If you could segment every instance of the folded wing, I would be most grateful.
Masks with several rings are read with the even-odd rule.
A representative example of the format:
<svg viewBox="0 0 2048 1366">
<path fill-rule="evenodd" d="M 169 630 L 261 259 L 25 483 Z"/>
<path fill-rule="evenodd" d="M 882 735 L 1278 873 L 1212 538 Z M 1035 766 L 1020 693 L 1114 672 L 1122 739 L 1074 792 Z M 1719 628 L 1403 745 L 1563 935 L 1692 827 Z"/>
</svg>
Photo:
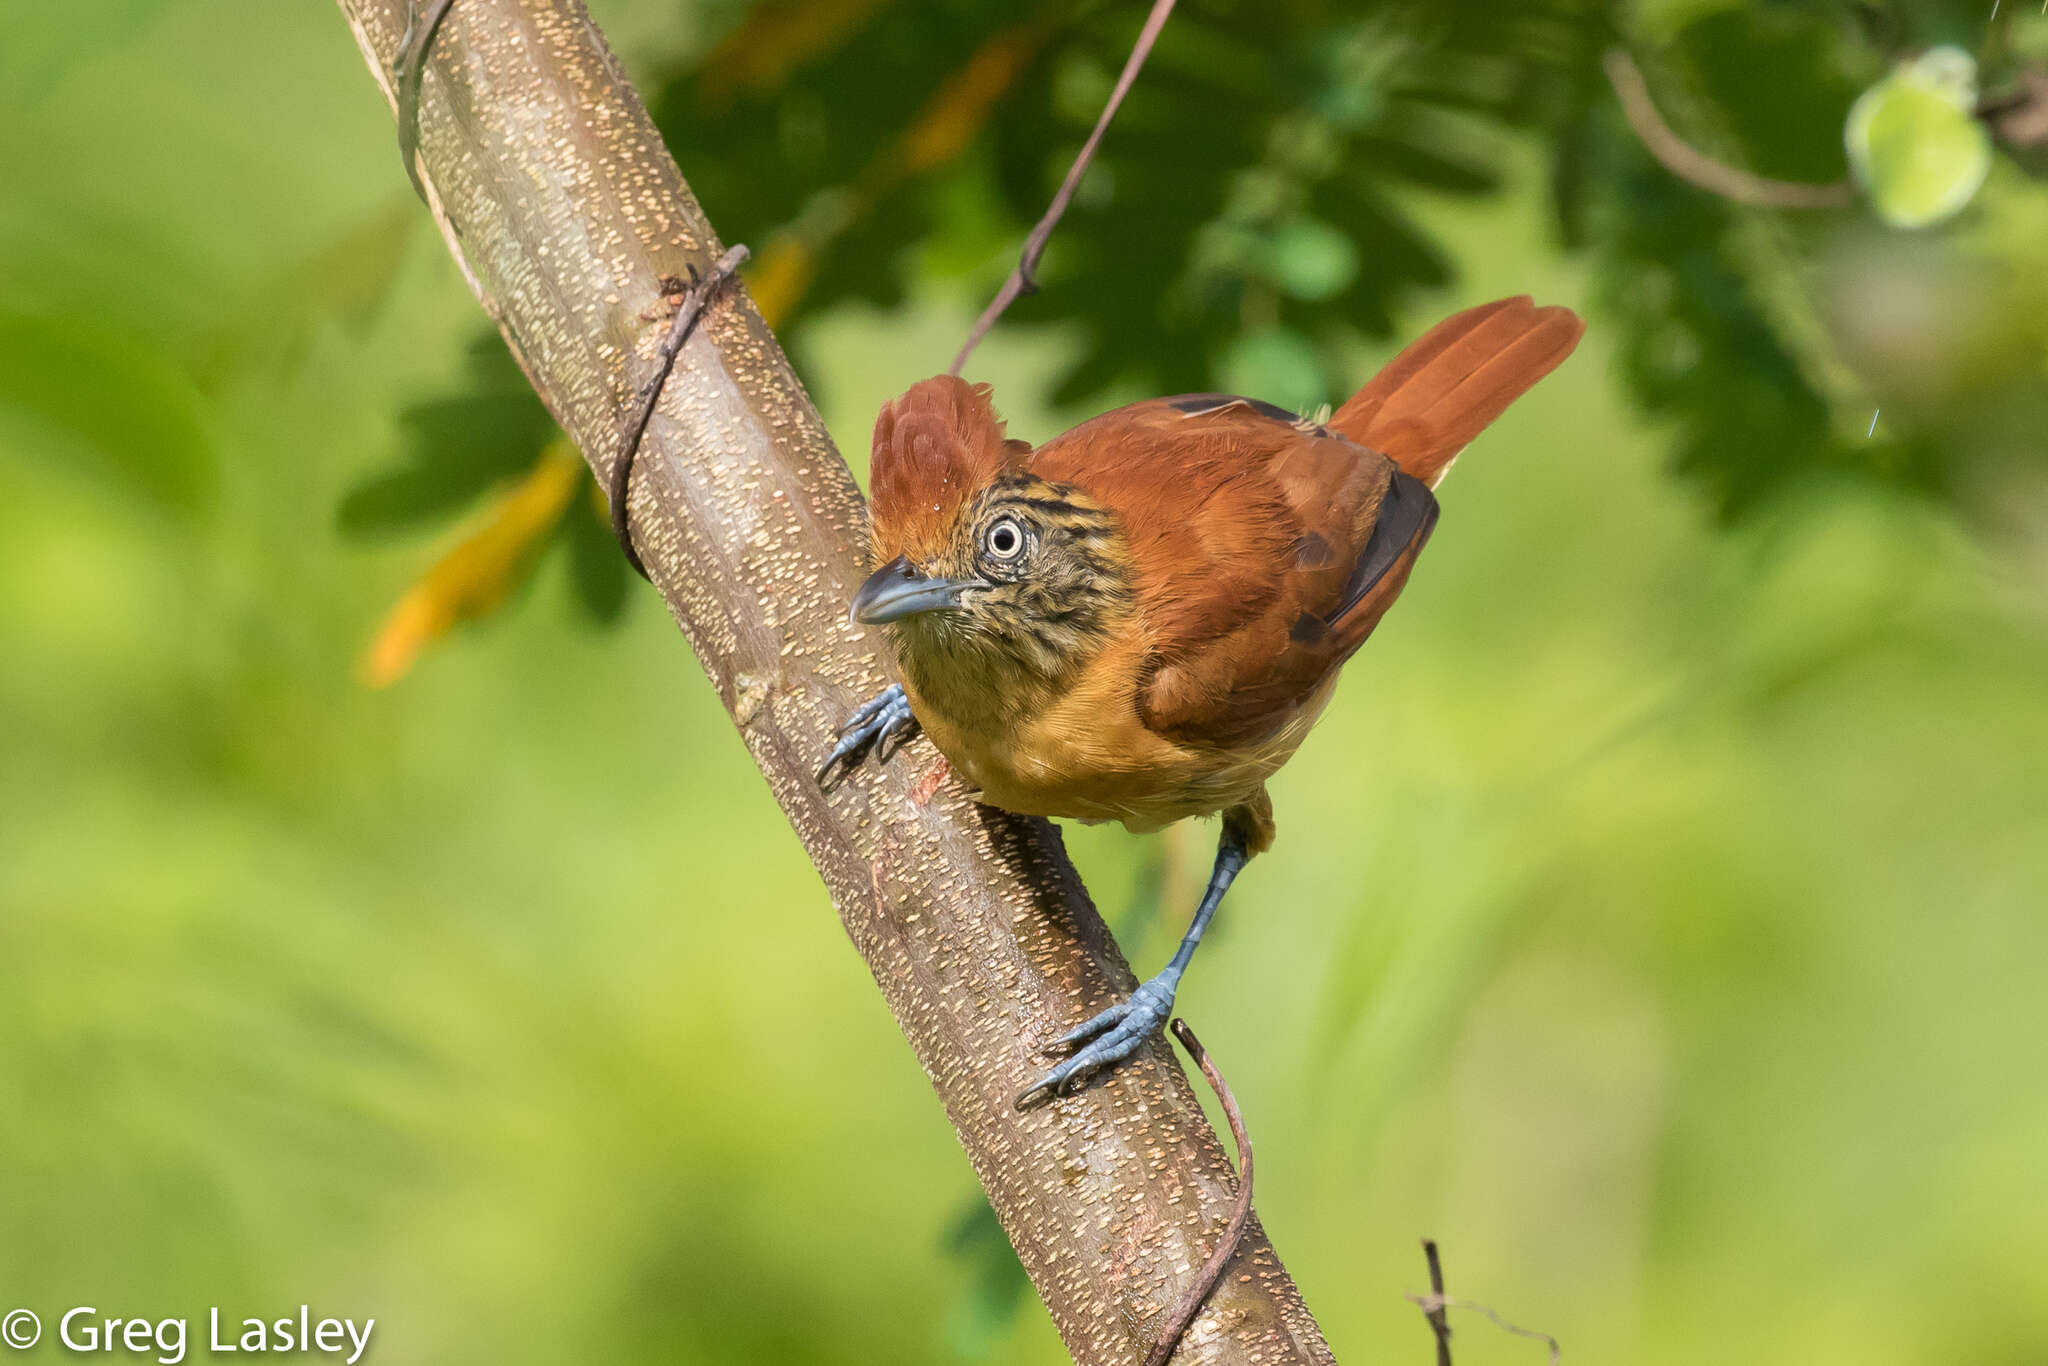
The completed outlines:
<svg viewBox="0 0 2048 1366">
<path fill-rule="evenodd" d="M 1142 719 L 1155 731 L 1214 746 L 1253 743 L 1286 727 L 1336 668 L 1362 644 L 1399 591 L 1436 518 L 1436 501 L 1423 483 L 1401 472 L 1390 459 L 1269 405 L 1218 395 L 1197 395 L 1139 403 L 1082 425 L 1036 452 L 1030 467 L 1045 478 L 1077 485 L 1118 515 L 1130 544 L 1139 614 L 1151 648 L 1139 697 Z"/>
</svg>

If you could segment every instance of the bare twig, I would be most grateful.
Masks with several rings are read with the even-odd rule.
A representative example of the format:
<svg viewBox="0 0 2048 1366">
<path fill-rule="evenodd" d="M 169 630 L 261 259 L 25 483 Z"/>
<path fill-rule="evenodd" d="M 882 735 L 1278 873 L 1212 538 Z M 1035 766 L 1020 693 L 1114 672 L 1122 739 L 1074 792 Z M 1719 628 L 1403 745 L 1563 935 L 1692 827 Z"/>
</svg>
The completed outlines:
<svg viewBox="0 0 2048 1366">
<path fill-rule="evenodd" d="M 417 161 L 419 138 L 419 106 L 426 56 L 441 23 L 452 6 L 454 0 L 431 0 L 431 7 L 424 16 L 418 10 L 418 0 L 409 0 L 408 25 L 401 40 L 398 58 L 395 62 L 397 135 L 404 167 L 416 193 L 424 200 L 427 193 Z"/>
<path fill-rule="evenodd" d="M 1445 1307 L 1445 1285 L 1438 1245 L 1433 1239 L 1424 1239 L 1422 1244 L 1427 1263 L 1431 1288 L 1431 1296 L 1436 1306 L 1426 1312 L 1435 1336 L 1437 1366 L 1453 1366 L 1450 1343 L 1451 1332 Z"/>
<path fill-rule="evenodd" d="M 1438 1311 L 1448 1308 L 1477 1313 L 1486 1318 L 1503 1331 L 1512 1335 L 1543 1343 L 1547 1346 L 1550 1366 L 1561 1366 L 1561 1345 L 1551 1334 L 1525 1328 L 1510 1322 L 1489 1306 L 1455 1297 L 1411 1294 L 1408 1298 L 1427 1312 Z"/>
<path fill-rule="evenodd" d="M 1451 1330 L 1446 1310 L 1454 1308 L 1479 1313 L 1507 1333 L 1547 1344 L 1551 1366 L 1561 1366 L 1561 1346 L 1550 1334 L 1523 1328 L 1508 1321 L 1489 1306 L 1452 1297 L 1446 1294 L 1438 1246 L 1433 1239 L 1423 1239 L 1423 1247 L 1429 1270 L 1431 1289 L 1429 1294 L 1410 1294 L 1407 1298 L 1425 1312 L 1436 1339 L 1436 1358 L 1438 1366 L 1452 1366 L 1450 1347 Z"/>
<path fill-rule="evenodd" d="M 1175 1018 L 1170 1028 L 1211 1085 L 1228 1123 L 1238 1153 L 1239 1183 L 1232 1214 L 1223 1235 L 1171 1316 L 1146 1361 L 1146 1366 L 1165 1366 L 1221 1277 L 1240 1242 L 1251 1215 L 1253 1192 L 1253 1148 L 1232 1091 L 1192 1030 L 1183 1019 Z"/>
<path fill-rule="evenodd" d="M 1034 273 L 1050 237 L 1062 217 L 1096 153 L 1105 132 L 1145 62 L 1174 5 L 1175 0 L 1155 0 L 1108 101 L 1047 210 L 1027 238 L 1018 264 L 978 320 L 947 372 L 957 377 L 972 352 L 1015 298 L 1036 290 Z"/>
<path fill-rule="evenodd" d="M 649 577 L 631 536 L 628 521 L 630 480 L 636 454 L 666 382 L 681 351 L 695 329 L 710 301 L 750 255 L 747 246 L 736 243 L 722 255 L 708 275 L 699 275 L 694 265 L 688 267 L 692 278 L 657 354 L 657 370 L 638 393 L 632 413 L 623 431 L 619 454 L 615 458 L 607 479 L 610 526 L 629 564 L 644 579 Z"/>
<path fill-rule="evenodd" d="M 1618 46 L 1609 49 L 1602 61 L 1629 123 L 1645 146 L 1668 171 L 1691 184 L 1739 203 L 1778 208 L 1814 209 L 1840 207 L 1853 202 L 1854 188 L 1848 181 L 1814 184 L 1765 178 L 1712 159 L 1683 140 L 1659 114 L 1640 70 L 1626 50 Z"/>
</svg>

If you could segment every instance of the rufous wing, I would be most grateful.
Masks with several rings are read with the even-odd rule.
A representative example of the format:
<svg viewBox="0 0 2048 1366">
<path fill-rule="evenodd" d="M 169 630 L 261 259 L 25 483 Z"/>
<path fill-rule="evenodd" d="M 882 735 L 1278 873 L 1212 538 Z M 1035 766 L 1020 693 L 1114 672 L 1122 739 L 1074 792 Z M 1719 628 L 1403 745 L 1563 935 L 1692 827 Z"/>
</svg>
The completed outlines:
<svg viewBox="0 0 2048 1366">
<path fill-rule="evenodd" d="M 1435 518 L 1435 501 L 1427 488 L 1379 455 L 1267 405 L 1218 395 L 1196 395 L 1140 403 L 1100 417 L 1045 445 L 1031 460 L 1031 469 L 1047 478 L 1078 485 L 1117 515 L 1129 544 L 1140 620 L 1151 646 L 1138 704 L 1152 729 L 1204 744 L 1251 744 L 1284 728 L 1336 667 L 1363 642 L 1397 593 Z"/>
</svg>

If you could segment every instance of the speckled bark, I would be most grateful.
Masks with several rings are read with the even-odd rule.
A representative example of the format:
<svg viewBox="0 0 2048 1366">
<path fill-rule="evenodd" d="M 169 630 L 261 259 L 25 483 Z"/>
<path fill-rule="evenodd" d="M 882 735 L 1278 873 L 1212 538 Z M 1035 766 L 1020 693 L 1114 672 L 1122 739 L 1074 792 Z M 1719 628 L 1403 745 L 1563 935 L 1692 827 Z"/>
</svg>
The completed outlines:
<svg viewBox="0 0 2048 1366">
<path fill-rule="evenodd" d="M 1022 1115 L 1011 1099 L 1041 1071 L 1037 1045 L 1132 989 L 1133 978 L 1078 881 L 1050 824 L 979 809 L 946 783 L 926 798 L 935 755 L 922 740 L 828 795 L 811 780 L 840 717 L 887 681 L 872 640 L 847 622 L 846 601 L 866 570 L 862 498 L 776 342 L 740 289 L 724 294 L 681 355 L 638 459 L 630 507 L 647 566 L 830 891 L 843 922 L 933 1084 L 1002 1222 L 1076 1360 L 1089 1366 L 1136 1363 L 1227 1220 L 1233 1181 L 1228 1163 L 1168 1045 L 1157 1041 L 1102 1085 Z M 613 458 L 617 428 L 664 329 L 657 280 L 715 260 L 721 247 L 580 0 L 457 0 L 432 52 L 421 111 L 426 177 L 444 236 L 546 402 L 601 472 Z M 1181 1363 L 1330 1362 L 1330 1352 L 1257 1222 L 1175 1359 Z M 340 0 L 387 99 L 407 0 Z"/>
</svg>

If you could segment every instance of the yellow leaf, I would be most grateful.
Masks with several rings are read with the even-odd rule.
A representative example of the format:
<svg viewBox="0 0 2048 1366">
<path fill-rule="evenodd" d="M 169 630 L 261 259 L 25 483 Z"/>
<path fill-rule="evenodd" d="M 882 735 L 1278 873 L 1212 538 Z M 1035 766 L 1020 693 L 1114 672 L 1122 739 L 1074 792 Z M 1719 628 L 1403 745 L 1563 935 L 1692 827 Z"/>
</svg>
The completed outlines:
<svg viewBox="0 0 2048 1366">
<path fill-rule="evenodd" d="M 779 327 L 810 287 L 815 275 L 816 253 L 796 232 L 784 230 L 771 239 L 746 277 L 747 288 L 761 316 L 771 329 Z"/>
<path fill-rule="evenodd" d="M 488 614 L 524 581 L 588 473 L 575 447 L 564 435 L 544 446 L 533 468 L 501 497 L 481 525 L 438 561 L 395 603 L 361 660 L 361 675 L 368 686 L 380 688 L 396 682 L 410 670 L 423 652 L 459 624 Z"/>
<path fill-rule="evenodd" d="M 993 36 L 974 52 L 967 63 L 943 84 L 899 142 L 897 171 L 904 175 L 918 175 L 948 164 L 965 150 L 1049 35 L 1050 29 L 1040 22 L 1014 26 Z"/>
<path fill-rule="evenodd" d="M 774 329 L 791 316 L 813 283 L 821 256 L 840 235 L 907 179 L 943 168 L 964 152 L 1053 32 L 1050 22 L 1038 20 L 1007 28 L 988 39 L 937 89 L 913 121 L 869 162 L 851 189 L 837 188 L 815 194 L 803 213 L 777 231 L 746 275 L 749 291 L 765 321 Z M 846 10 L 833 9 L 840 19 L 849 18 Z"/>
</svg>

